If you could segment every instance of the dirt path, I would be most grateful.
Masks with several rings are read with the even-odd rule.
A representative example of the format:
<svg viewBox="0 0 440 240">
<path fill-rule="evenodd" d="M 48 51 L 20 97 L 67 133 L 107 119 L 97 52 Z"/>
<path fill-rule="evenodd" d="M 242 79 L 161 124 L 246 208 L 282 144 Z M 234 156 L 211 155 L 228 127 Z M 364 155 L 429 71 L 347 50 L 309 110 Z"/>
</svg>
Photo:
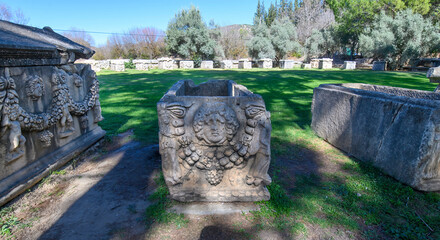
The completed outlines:
<svg viewBox="0 0 440 240">
<path fill-rule="evenodd" d="M 205 214 L 188 214 L 195 208 L 189 204 L 175 205 L 190 212 L 186 212 L 184 221 L 181 226 L 175 223 L 165 224 L 156 223 L 147 227 L 145 220 L 145 211 L 149 204 L 148 197 L 156 188 L 154 179 L 159 172 L 161 164 L 157 145 L 146 146 L 139 143 L 130 141 L 130 132 L 121 135 L 111 143 L 97 149 L 91 149 L 79 159 L 63 169 L 55 172 L 33 188 L 9 204 L 20 223 L 12 229 L 13 239 L 48 240 L 70 240 L 85 239 L 89 240 L 134 239 L 292 239 L 288 229 L 283 230 L 267 228 L 263 228 L 252 219 L 252 215 L 230 210 L 235 208 L 246 209 L 253 209 L 252 203 L 241 203 L 247 206 L 225 206 L 222 213 L 211 214 L 212 206 L 208 207 Z M 285 164 L 281 174 L 294 188 L 295 175 L 300 174 L 318 173 L 322 171 L 339 171 L 334 161 L 329 161 L 324 155 L 302 148 L 296 148 L 300 150 L 290 154 L 290 159 L 277 159 Z M 347 239 L 351 236 L 334 228 L 316 230 L 310 226 L 313 231 L 305 238 L 310 239 L 332 238 L 337 239 Z M 200 212 L 202 207 L 194 207 Z M 295 236 L 295 238 L 304 238 L 304 236 Z"/>
<path fill-rule="evenodd" d="M 17 207 L 15 213 L 26 227 L 13 234 L 19 239 L 109 239 L 122 234 L 129 235 L 134 239 L 142 238 L 146 231 L 143 219 L 144 212 L 149 203 L 147 199 L 149 193 L 154 187 L 154 176 L 160 166 L 157 155 L 157 146 L 143 146 L 135 142 L 130 142 L 113 152 L 94 160 L 91 155 L 75 169 L 70 166 L 63 170 L 54 173 L 31 192 L 24 195 L 15 203 Z"/>
</svg>

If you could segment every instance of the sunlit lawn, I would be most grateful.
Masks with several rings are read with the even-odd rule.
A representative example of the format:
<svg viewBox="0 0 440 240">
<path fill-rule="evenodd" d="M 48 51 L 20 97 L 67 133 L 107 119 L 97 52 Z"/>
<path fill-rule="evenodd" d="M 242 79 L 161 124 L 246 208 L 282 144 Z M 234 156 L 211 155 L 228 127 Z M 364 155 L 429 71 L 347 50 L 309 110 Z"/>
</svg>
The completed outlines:
<svg viewBox="0 0 440 240">
<path fill-rule="evenodd" d="M 214 79 L 232 80 L 245 86 L 253 92 L 262 95 L 268 109 L 271 113 L 272 127 L 272 166 L 271 171 L 274 181 L 269 187 L 272 197 L 269 202 L 262 202 L 262 211 L 252 214 L 262 228 L 273 228 L 287 232 L 293 236 L 297 235 L 307 237 L 310 233 L 309 225 L 325 228 L 337 227 L 354 232 L 354 236 L 375 239 L 379 238 L 440 239 L 440 194 L 418 192 L 380 173 L 377 169 L 349 158 L 317 137 L 310 128 L 311 116 L 311 105 L 314 88 L 325 83 L 365 83 L 433 91 L 437 85 L 429 82 L 424 73 L 332 70 L 267 70 L 253 69 L 249 70 L 184 70 L 164 71 L 160 70 L 142 71 L 130 70 L 120 73 L 109 71 L 103 71 L 98 74 L 101 85 L 100 95 L 103 114 L 106 120 L 99 124 L 111 135 L 121 133 L 133 128 L 136 139 L 146 144 L 154 144 L 158 142 L 158 130 L 156 104 L 166 91 L 177 81 L 183 79 L 191 79 L 196 83 Z M 314 174 L 296 176 L 295 188 L 290 188 L 283 177 L 279 177 L 283 163 L 281 159 L 291 158 L 299 148 L 305 148 L 329 156 L 329 159 L 338 160 L 345 173 L 328 173 L 325 177 Z"/>
</svg>

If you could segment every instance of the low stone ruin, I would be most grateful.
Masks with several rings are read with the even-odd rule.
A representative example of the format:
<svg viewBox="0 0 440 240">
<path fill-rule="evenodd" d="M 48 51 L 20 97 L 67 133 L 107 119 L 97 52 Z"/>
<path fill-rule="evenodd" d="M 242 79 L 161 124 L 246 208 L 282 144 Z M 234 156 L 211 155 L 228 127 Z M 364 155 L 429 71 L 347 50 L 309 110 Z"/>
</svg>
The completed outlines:
<svg viewBox="0 0 440 240">
<path fill-rule="evenodd" d="M 158 60 L 139 59 L 138 59 L 132 61 L 135 66 L 136 70 L 142 70 L 146 71 L 150 69 L 153 69 L 158 68 Z"/>
<path fill-rule="evenodd" d="M 105 135 L 104 131 L 96 124 L 103 119 L 99 99 L 99 82 L 94 71 L 86 64 L 73 64 L 77 58 L 89 58 L 95 53 L 90 49 L 78 44 L 56 33 L 48 27 L 41 29 L 12 23 L 0 20 L 0 75 L 0 206 L 36 183 L 52 171 L 58 168 L 92 145 Z"/>
<path fill-rule="evenodd" d="M 238 69 L 239 67 L 239 60 L 232 60 L 232 69 Z"/>
<path fill-rule="evenodd" d="M 312 108 L 312 128 L 316 134 L 336 147 L 344 151 L 360 160 L 368 162 L 400 181 L 418 190 L 427 191 L 440 191 L 440 97 L 439 93 L 391 87 L 363 84 L 323 84 L 314 89 Z"/>
<path fill-rule="evenodd" d="M 252 67 L 252 62 L 248 60 L 250 59 L 240 59 L 238 64 L 238 68 L 241 69 L 251 69 Z"/>
<path fill-rule="evenodd" d="M 321 58 L 323 59 L 319 59 L 319 69 L 331 69 L 333 66 L 333 59 L 329 58 Z"/>
<path fill-rule="evenodd" d="M 120 72 L 125 71 L 125 63 L 130 61 L 127 59 L 113 59 L 111 60 L 110 61 L 110 70 L 116 71 Z"/>
<path fill-rule="evenodd" d="M 272 59 L 266 58 L 262 58 L 264 59 L 259 59 L 258 62 L 258 66 L 259 68 L 268 69 L 273 68 L 273 66 Z"/>
<path fill-rule="evenodd" d="M 302 63 L 302 62 L 297 61 L 293 60 L 280 60 L 280 68 L 283 69 L 290 69 L 294 68 L 301 67 Z"/>
<path fill-rule="evenodd" d="M 179 62 L 179 68 L 182 69 L 193 69 L 194 67 L 194 61 L 183 61 L 183 60 Z"/>
<path fill-rule="evenodd" d="M 356 69 L 356 61 L 344 61 L 343 69 L 348 70 L 352 70 Z"/>
<path fill-rule="evenodd" d="M 319 68 L 319 59 L 318 59 L 314 58 L 316 59 L 311 59 L 310 64 L 311 64 L 311 68 Z"/>
<path fill-rule="evenodd" d="M 222 60 L 220 64 L 221 68 L 224 69 L 232 69 L 233 65 L 232 60 Z"/>
<path fill-rule="evenodd" d="M 311 63 L 303 63 L 301 66 L 301 68 L 306 69 L 312 69 L 312 67 Z"/>
<path fill-rule="evenodd" d="M 203 69 L 213 69 L 213 61 L 202 61 L 201 64 L 200 68 Z"/>
<path fill-rule="evenodd" d="M 271 179 L 267 172 L 270 164 L 270 138 L 271 130 L 270 113 L 266 111 L 265 105 L 261 96 L 252 93 L 243 86 L 232 81 L 220 80 L 213 80 L 195 86 L 191 80 L 182 80 L 173 85 L 157 104 L 159 124 L 159 143 L 163 173 L 172 198 L 179 201 L 253 201 L 268 200 L 270 196 L 265 186 L 271 183 Z"/>
<path fill-rule="evenodd" d="M 171 70 L 175 68 L 175 64 L 173 59 L 169 58 L 159 58 L 158 61 L 158 69 L 160 69 Z"/>
<path fill-rule="evenodd" d="M 386 65 L 387 65 L 386 61 L 374 61 L 373 63 L 372 70 L 375 71 L 385 71 L 386 69 Z"/>
</svg>

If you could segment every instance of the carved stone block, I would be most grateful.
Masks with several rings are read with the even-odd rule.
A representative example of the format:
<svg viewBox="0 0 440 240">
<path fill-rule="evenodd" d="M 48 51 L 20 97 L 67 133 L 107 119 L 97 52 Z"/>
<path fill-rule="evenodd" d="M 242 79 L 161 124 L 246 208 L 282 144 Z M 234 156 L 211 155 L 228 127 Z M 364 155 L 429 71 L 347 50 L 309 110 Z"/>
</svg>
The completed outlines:
<svg viewBox="0 0 440 240">
<path fill-rule="evenodd" d="M 194 67 L 194 61 L 180 61 L 179 64 L 179 68 L 184 69 L 193 69 Z"/>
<path fill-rule="evenodd" d="M 201 64 L 200 68 L 203 69 L 213 69 L 213 61 L 202 61 Z"/>
<path fill-rule="evenodd" d="M 302 62 L 297 61 L 293 60 L 280 60 L 280 68 L 285 69 L 290 69 L 294 68 L 301 67 Z"/>
<path fill-rule="evenodd" d="M 379 168 L 384 172 L 404 183 L 418 190 L 427 191 L 440 191 L 440 94 L 432 92 L 365 84 L 324 84 L 314 89 L 312 108 L 312 128 L 316 134 L 335 146 L 360 160 L 368 162 Z"/>
<path fill-rule="evenodd" d="M 171 70 L 175 68 L 175 64 L 173 59 L 169 58 L 159 58 L 158 61 L 158 68 L 160 69 Z"/>
<path fill-rule="evenodd" d="M 270 164 L 270 138 L 271 130 L 270 113 L 266 110 L 264 102 L 261 96 L 252 93 L 243 86 L 232 81 L 220 80 L 213 80 L 195 86 L 192 81 L 183 80 L 176 83 L 162 98 L 157 105 L 159 121 L 159 141 L 163 173 L 172 198 L 179 201 L 251 201 L 268 200 L 270 196 L 265 186 L 270 183 L 271 179 L 267 172 Z"/>
<path fill-rule="evenodd" d="M 323 59 L 319 59 L 319 69 L 331 69 L 333 67 L 332 62 L 333 64 L 333 59 L 329 58 L 321 58 Z"/>
<path fill-rule="evenodd" d="M 0 20 L 0 64 L 0 206 L 4 204 L 28 188 L 32 186 L 52 171 L 60 167 L 103 137 L 105 133 L 96 123 L 102 119 L 99 98 L 99 83 L 95 73 L 88 64 L 72 64 L 79 58 L 89 58 L 93 55 L 94 51 L 78 44 L 54 32 L 48 27 L 41 29 L 7 22 Z"/>
<path fill-rule="evenodd" d="M 375 71 L 385 71 L 386 69 L 386 63 L 387 65 L 386 61 L 374 61 L 373 63 L 372 70 Z"/>
<path fill-rule="evenodd" d="M 356 61 L 344 61 L 343 69 L 349 70 L 353 70 L 356 69 Z"/>
<path fill-rule="evenodd" d="M 319 59 L 318 59 L 314 58 L 316 59 L 311 59 L 310 64 L 311 64 L 311 68 L 319 68 Z"/>
<path fill-rule="evenodd" d="M 261 68 L 268 69 L 273 67 L 273 64 L 272 59 L 266 58 L 262 59 L 259 59 L 258 62 L 258 67 Z"/>
<path fill-rule="evenodd" d="M 241 69 L 251 69 L 252 67 L 252 62 L 247 59 L 240 59 L 239 61 L 238 68 Z"/>
<path fill-rule="evenodd" d="M 232 60 L 222 60 L 221 63 L 221 68 L 224 69 L 232 69 L 233 65 L 233 64 Z"/>
</svg>

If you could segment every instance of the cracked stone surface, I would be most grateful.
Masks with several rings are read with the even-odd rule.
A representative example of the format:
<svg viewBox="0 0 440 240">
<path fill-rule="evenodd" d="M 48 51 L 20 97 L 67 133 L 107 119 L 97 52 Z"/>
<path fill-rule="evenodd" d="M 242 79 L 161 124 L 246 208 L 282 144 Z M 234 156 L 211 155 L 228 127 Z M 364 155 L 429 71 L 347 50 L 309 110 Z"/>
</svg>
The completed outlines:
<svg viewBox="0 0 440 240">
<path fill-rule="evenodd" d="M 338 148 L 363 161 L 369 162 L 394 178 L 419 190 L 426 191 L 440 191 L 440 95 L 432 92 L 363 84 L 324 84 L 314 89 L 312 108 L 312 128 L 316 134 Z"/>
</svg>

